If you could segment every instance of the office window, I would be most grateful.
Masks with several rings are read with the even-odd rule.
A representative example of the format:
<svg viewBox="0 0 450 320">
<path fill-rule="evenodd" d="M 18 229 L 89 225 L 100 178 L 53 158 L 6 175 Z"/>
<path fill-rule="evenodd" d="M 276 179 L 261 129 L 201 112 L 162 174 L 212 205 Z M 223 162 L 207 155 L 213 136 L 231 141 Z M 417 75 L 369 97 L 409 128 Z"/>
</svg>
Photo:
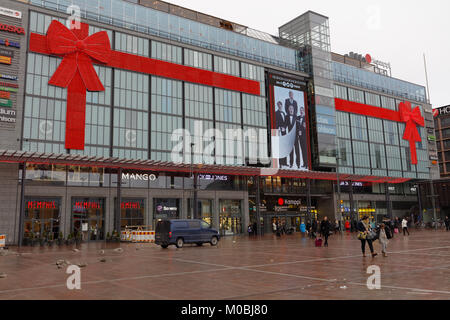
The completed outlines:
<svg viewBox="0 0 450 320">
<path fill-rule="evenodd" d="M 175 46 L 155 41 L 151 41 L 151 47 L 152 45 L 151 54 L 151 58 L 166 61 L 178 64 L 182 64 L 182 48 L 180 47 Z"/>
<path fill-rule="evenodd" d="M 172 161 L 171 157 L 171 153 L 174 147 L 178 145 L 179 141 L 171 141 L 173 132 L 178 129 L 183 129 L 183 105 L 182 101 L 183 95 L 182 82 L 153 76 L 151 78 L 152 93 L 151 104 L 151 159 L 159 161 Z"/>
<path fill-rule="evenodd" d="M 379 95 L 367 92 L 365 92 L 366 101 L 366 105 L 367 104 L 372 106 L 381 107 L 380 95 L 379 97 Z"/>
<path fill-rule="evenodd" d="M 208 70 L 212 70 L 212 55 L 210 54 L 205 53 L 188 49 L 184 49 L 184 61 L 185 65 L 197 68 L 205 69 Z"/>
<path fill-rule="evenodd" d="M 364 92 L 360 90 L 357 90 L 350 88 L 349 87 L 348 92 L 349 100 L 355 102 L 364 104 L 365 103 L 364 96 Z"/>
<path fill-rule="evenodd" d="M 117 157 L 131 159 L 148 159 L 148 138 L 149 106 L 149 76 L 141 74 L 119 70 L 115 70 L 114 109 L 113 157 Z"/>
<path fill-rule="evenodd" d="M 229 59 L 217 56 L 214 56 L 214 71 L 239 77 L 239 61 Z"/>
<path fill-rule="evenodd" d="M 343 86 L 338 85 L 334 85 L 334 93 L 335 97 L 340 99 L 347 100 L 348 100 L 347 88 Z"/>
<path fill-rule="evenodd" d="M 115 32 L 115 50 L 125 52 L 142 56 L 147 57 L 149 56 L 149 41 L 150 40 L 126 34 L 119 32 Z"/>
</svg>

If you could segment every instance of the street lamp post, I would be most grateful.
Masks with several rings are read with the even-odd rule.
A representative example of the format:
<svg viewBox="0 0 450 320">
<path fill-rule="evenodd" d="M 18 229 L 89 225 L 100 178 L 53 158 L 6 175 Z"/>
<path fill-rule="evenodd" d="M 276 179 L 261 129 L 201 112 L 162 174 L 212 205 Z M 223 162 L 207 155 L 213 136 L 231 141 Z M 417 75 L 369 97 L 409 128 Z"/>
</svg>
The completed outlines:
<svg viewBox="0 0 450 320">
<path fill-rule="evenodd" d="M 341 225 L 340 230 L 342 233 L 342 212 L 341 197 L 340 178 L 339 173 L 340 159 L 340 155 L 339 140 L 336 140 L 337 144 L 336 161 L 337 166 L 336 168 L 337 178 L 337 182 L 338 202 L 338 213 L 337 217 L 340 222 Z"/>
<path fill-rule="evenodd" d="M 438 195 L 435 195 L 434 190 L 434 186 L 431 172 L 432 166 L 428 167 L 430 172 L 430 187 L 431 195 L 427 197 L 431 198 L 432 202 L 433 210 L 433 214 L 435 226 L 435 230 L 437 231 L 438 229 L 437 220 L 436 207 L 435 200 Z"/>
<path fill-rule="evenodd" d="M 198 202 L 197 187 L 198 189 L 197 182 L 197 175 L 194 171 L 193 169 L 194 163 L 194 149 L 195 143 L 191 143 L 191 169 L 193 180 L 193 219 L 198 219 Z"/>
</svg>

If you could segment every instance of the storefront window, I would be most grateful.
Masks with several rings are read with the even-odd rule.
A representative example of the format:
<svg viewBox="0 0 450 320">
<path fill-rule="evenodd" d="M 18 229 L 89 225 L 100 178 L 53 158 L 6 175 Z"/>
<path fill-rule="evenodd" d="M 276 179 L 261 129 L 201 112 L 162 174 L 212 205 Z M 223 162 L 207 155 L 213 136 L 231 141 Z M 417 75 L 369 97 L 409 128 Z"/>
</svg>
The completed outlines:
<svg viewBox="0 0 450 320">
<path fill-rule="evenodd" d="M 181 211 L 181 199 L 154 199 L 154 225 L 156 225 L 156 221 L 160 220 L 175 219 L 179 219 Z"/>
<path fill-rule="evenodd" d="M 234 235 L 238 235 L 243 233 L 243 225 L 242 227 L 243 220 L 241 204 L 241 200 L 220 200 L 219 204 L 220 212 L 220 231 L 221 235 L 227 236 Z"/>
<path fill-rule="evenodd" d="M 72 231 L 74 236 L 77 237 L 81 232 L 82 239 L 85 241 L 93 241 L 104 240 L 104 227 L 105 205 L 105 198 L 72 198 Z"/>
<path fill-rule="evenodd" d="M 208 223 L 210 225 L 214 224 L 213 223 L 212 218 L 212 207 L 213 201 L 211 200 L 198 200 L 198 213 L 201 219 Z M 193 199 L 189 199 L 188 219 L 192 219 L 194 215 L 193 212 Z"/>
<path fill-rule="evenodd" d="M 56 186 L 64 186 L 66 179 L 66 167 L 64 166 L 53 165 L 49 166 L 47 165 L 27 164 L 26 169 L 26 179 L 29 181 L 28 184 L 35 185 L 45 184 L 48 185 L 48 184 Z"/>
<path fill-rule="evenodd" d="M 68 166 L 67 181 L 68 179 L 68 186 L 99 187 L 104 187 L 108 186 L 106 182 L 105 175 L 105 168 L 92 168 L 76 166 Z"/>
<path fill-rule="evenodd" d="M 25 213 L 24 234 L 25 238 L 46 238 L 52 240 L 57 239 L 59 235 L 60 227 L 61 199 L 43 198 L 25 198 Z"/>
<path fill-rule="evenodd" d="M 124 230 L 128 227 L 133 227 L 144 226 L 145 216 L 145 199 L 122 199 L 121 208 L 121 229 Z"/>
</svg>

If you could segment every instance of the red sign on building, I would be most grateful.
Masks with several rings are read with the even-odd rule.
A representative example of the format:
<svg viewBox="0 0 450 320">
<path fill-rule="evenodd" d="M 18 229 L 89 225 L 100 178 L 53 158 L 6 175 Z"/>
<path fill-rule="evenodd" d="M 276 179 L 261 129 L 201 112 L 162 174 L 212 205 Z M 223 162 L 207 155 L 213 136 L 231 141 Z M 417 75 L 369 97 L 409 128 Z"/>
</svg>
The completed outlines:
<svg viewBox="0 0 450 320">
<path fill-rule="evenodd" d="M 19 34 L 20 35 L 25 35 L 25 31 L 24 28 L 11 25 L 4 24 L 0 23 L 0 31 L 2 31 Z"/>
<path fill-rule="evenodd" d="M 55 201 L 28 201 L 27 204 L 27 208 L 30 209 L 56 209 L 57 207 Z"/>
</svg>

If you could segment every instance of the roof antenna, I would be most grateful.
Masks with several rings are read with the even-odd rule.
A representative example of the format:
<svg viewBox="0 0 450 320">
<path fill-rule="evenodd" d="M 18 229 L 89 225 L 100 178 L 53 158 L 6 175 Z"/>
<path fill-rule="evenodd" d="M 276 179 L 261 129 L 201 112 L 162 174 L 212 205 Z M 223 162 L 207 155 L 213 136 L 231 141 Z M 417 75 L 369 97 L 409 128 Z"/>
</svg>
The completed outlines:
<svg viewBox="0 0 450 320">
<path fill-rule="evenodd" d="M 428 101 L 426 102 L 430 103 L 431 99 L 430 100 L 429 84 L 428 78 L 427 67 L 426 56 L 424 52 L 423 56 L 424 58 L 424 63 L 425 73 L 426 81 L 427 93 Z"/>
</svg>

